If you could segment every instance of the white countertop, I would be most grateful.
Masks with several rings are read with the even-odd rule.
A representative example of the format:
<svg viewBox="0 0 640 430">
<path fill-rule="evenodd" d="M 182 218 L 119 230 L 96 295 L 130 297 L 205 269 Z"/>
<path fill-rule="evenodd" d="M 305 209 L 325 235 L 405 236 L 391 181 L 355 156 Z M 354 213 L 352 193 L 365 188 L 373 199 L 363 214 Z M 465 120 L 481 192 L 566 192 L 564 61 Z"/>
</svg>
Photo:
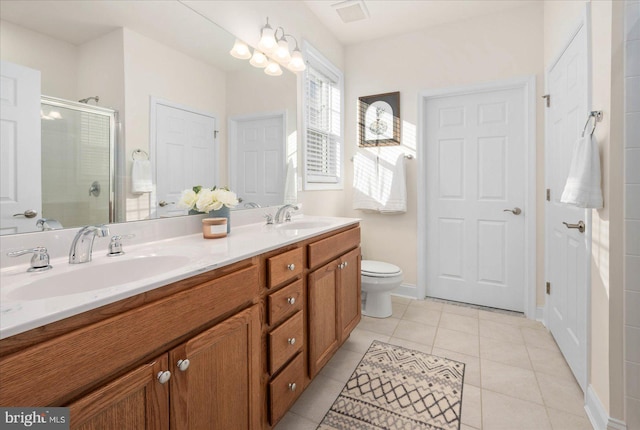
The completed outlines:
<svg viewBox="0 0 640 430">
<path fill-rule="evenodd" d="M 66 256 L 50 260 L 54 269 L 37 273 L 27 273 L 28 261 L 23 265 L 0 269 L 0 340 L 5 338 L 145 292 L 168 284 L 303 240 L 350 225 L 358 223 L 360 219 L 328 217 L 302 216 L 294 218 L 293 222 L 284 228 L 280 225 L 251 224 L 233 228 L 227 237 L 218 239 L 204 239 L 201 233 L 130 246 L 123 244 L 125 255 L 117 257 L 109 257 L 94 250 L 93 262 L 71 265 Z M 296 223 L 307 228 L 293 229 Z"/>
</svg>

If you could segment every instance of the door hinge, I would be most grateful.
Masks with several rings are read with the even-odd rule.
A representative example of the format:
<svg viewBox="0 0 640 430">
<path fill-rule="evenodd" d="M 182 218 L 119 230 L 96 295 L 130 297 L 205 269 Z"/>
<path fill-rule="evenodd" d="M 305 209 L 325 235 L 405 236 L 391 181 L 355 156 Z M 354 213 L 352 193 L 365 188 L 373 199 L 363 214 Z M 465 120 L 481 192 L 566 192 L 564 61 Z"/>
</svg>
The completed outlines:
<svg viewBox="0 0 640 430">
<path fill-rule="evenodd" d="M 550 282 L 546 282 L 546 294 L 550 295 L 551 286 Z"/>
<path fill-rule="evenodd" d="M 219 131 L 220 130 L 214 130 L 214 139 L 217 138 Z"/>
<path fill-rule="evenodd" d="M 551 97 L 548 93 L 547 95 L 543 95 L 542 98 L 545 99 L 546 103 L 546 107 L 550 107 L 550 97 Z"/>
<path fill-rule="evenodd" d="M 546 190 L 546 200 L 549 201 L 551 200 L 551 191 L 548 187 Z"/>
</svg>

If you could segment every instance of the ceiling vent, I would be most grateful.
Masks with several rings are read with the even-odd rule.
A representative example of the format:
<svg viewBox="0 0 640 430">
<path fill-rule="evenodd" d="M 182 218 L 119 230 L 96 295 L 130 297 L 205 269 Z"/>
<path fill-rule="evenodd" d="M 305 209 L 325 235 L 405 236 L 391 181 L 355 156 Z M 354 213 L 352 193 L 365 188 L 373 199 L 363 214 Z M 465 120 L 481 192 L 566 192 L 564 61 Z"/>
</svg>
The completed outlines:
<svg viewBox="0 0 640 430">
<path fill-rule="evenodd" d="M 340 17 L 344 23 L 348 23 L 366 19 L 369 18 L 369 13 L 367 8 L 363 0 L 347 0 L 342 2 L 332 5 L 336 10 Z"/>
</svg>

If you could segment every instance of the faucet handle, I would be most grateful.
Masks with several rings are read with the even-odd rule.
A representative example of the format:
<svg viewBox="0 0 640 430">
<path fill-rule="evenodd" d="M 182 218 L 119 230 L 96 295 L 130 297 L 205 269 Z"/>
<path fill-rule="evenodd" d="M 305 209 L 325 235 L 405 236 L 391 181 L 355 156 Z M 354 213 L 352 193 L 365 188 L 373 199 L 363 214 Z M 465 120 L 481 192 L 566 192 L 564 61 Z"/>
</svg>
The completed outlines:
<svg viewBox="0 0 640 430">
<path fill-rule="evenodd" d="M 122 239 L 129 239 L 135 237 L 135 234 L 129 234 L 127 235 L 116 235 L 112 236 L 109 245 L 107 256 L 110 257 L 123 255 L 126 253 L 122 249 Z"/>
<path fill-rule="evenodd" d="M 263 216 L 266 220 L 266 224 L 269 225 L 269 224 L 273 224 L 273 215 L 269 213 L 265 213 Z"/>
<path fill-rule="evenodd" d="M 37 247 L 29 249 L 25 249 L 17 251 L 8 252 L 7 256 L 11 257 L 15 257 L 27 254 L 33 254 L 30 262 L 31 266 L 27 271 L 30 272 L 36 272 L 49 270 L 53 267 L 49 263 L 50 258 L 47 249 L 44 247 Z"/>
</svg>

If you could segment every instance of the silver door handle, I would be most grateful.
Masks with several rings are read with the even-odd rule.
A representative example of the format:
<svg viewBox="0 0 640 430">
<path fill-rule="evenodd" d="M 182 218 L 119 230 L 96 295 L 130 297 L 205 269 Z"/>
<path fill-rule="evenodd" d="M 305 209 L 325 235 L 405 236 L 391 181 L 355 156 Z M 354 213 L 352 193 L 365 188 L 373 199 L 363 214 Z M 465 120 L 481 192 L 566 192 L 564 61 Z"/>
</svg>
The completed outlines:
<svg viewBox="0 0 640 430">
<path fill-rule="evenodd" d="M 585 224 L 581 219 L 579 222 L 575 224 L 572 224 L 565 222 L 562 223 L 568 228 L 571 229 L 578 229 L 580 233 L 584 233 L 585 229 Z"/>
<path fill-rule="evenodd" d="M 519 207 L 516 207 L 512 209 L 505 209 L 502 211 L 507 212 L 511 212 L 515 215 L 519 215 L 523 212 L 522 211 Z"/>
<path fill-rule="evenodd" d="M 167 202 L 163 200 L 162 200 L 158 203 L 160 207 L 164 207 L 171 204 L 174 204 L 174 202 Z"/>
<path fill-rule="evenodd" d="M 26 210 L 22 213 L 18 213 L 13 215 L 13 217 L 16 217 L 23 216 L 27 218 L 33 218 L 37 216 L 37 211 L 31 209 L 27 209 L 29 210 Z"/>
</svg>

